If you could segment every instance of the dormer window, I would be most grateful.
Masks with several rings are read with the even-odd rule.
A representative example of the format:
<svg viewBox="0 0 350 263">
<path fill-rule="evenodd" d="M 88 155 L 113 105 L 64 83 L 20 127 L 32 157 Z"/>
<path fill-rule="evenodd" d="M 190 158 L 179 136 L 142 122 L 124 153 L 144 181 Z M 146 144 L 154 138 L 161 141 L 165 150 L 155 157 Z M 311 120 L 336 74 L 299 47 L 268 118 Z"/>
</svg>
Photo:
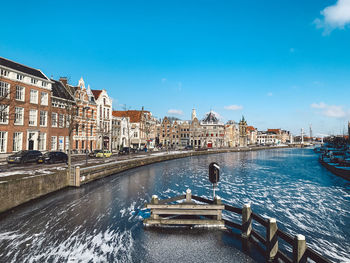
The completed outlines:
<svg viewBox="0 0 350 263">
<path fill-rule="evenodd" d="M 37 84 L 38 80 L 34 78 L 31 78 L 31 83 L 33 84 Z"/>
<path fill-rule="evenodd" d="M 24 75 L 20 74 L 17 74 L 17 80 L 23 81 L 22 80 L 24 79 Z"/>
<path fill-rule="evenodd" d="M 0 71 L 0 75 L 2 76 L 6 76 L 5 77 L 9 75 L 9 71 L 2 69 Z"/>
<path fill-rule="evenodd" d="M 45 87 L 47 86 L 47 82 L 42 81 L 42 86 Z"/>
</svg>

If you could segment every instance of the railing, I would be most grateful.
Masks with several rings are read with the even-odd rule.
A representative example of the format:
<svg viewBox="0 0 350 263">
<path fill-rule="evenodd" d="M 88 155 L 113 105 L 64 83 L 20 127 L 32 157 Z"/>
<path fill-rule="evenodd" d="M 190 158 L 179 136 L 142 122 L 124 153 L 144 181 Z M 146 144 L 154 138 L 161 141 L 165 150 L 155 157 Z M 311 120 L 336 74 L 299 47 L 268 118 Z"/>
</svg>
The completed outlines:
<svg viewBox="0 0 350 263">
<path fill-rule="evenodd" d="M 242 224 L 225 219 L 223 219 L 226 227 L 237 229 L 241 231 L 241 236 L 243 241 L 253 241 L 262 251 L 267 260 L 269 261 L 278 259 L 284 262 L 293 262 L 297 263 L 311 260 L 318 263 L 330 263 L 331 261 L 322 256 L 311 248 L 307 247 L 304 235 L 299 235 L 293 236 L 278 229 L 276 219 L 272 218 L 266 219 L 257 214 L 253 213 L 249 205 L 247 204 L 240 208 L 225 204 L 224 206 L 224 210 L 235 214 L 241 215 L 242 220 Z M 292 253 L 292 259 L 279 249 L 278 244 L 278 240 L 282 240 L 291 247 Z M 163 204 L 178 201 L 186 198 L 185 194 L 175 197 L 159 200 L 159 204 Z M 253 228 L 253 221 L 263 226 L 266 230 L 266 236 L 264 237 Z M 214 204 L 213 200 L 209 200 L 205 198 L 193 195 L 192 194 L 192 199 L 203 203 Z"/>
</svg>

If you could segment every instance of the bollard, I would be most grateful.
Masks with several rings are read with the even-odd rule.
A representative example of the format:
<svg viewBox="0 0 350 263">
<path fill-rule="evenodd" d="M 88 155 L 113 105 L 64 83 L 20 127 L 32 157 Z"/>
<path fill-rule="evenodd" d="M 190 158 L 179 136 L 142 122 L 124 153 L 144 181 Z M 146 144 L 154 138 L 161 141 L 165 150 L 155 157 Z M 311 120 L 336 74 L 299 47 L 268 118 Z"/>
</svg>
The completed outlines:
<svg viewBox="0 0 350 263">
<path fill-rule="evenodd" d="M 266 242 L 267 240 L 266 246 L 267 260 L 272 261 L 275 257 L 278 251 L 278 243 L 277 228 L 278 230 L 276 219 L 274 218 L 269 218 L 268 221 L 268 223 L 266 231 Z"/>
<path fill-rule="evenodd" d="M 152 204 L 158 204 L 158 196 L 156 195 L 152 195 L 151 205 Z M 151 219 L 158 219 L 159 217 L 159 215 L 153 213 L 154 208 L 152 208 L 151 211 Z"/>
<path fill-rule="evenodd" d="M 186 202 L 191 202 L 191 191 L 192 190 L 188 189 L 186 191 Z"/>
<path fill-rule="evenodd" d="M 80 187 L 80 166 L 76 166 L 75 169 L 75 182 L 74 186 L 79 187 Z"/>
<path fill-rule="evenodd" d="M 294 239 L 293 250 L 293 262 L 296 263 L 302 262 L 305 261 L 304 255 L 307 247 L 306 243 L 305 236 L 299 234 L 297 235 L 296 235 Z"/>
<path fill-rule="evenodd" d="M 246 204 L 243 206 L 242 215 L 242 235 L 241 233 L 242 238 L 244 238 L 248 239 L 250 236 L 252 228 L 252 222 L 251 213 L 252 213 L 251 209 L 250 204 Z"/>
</svg>

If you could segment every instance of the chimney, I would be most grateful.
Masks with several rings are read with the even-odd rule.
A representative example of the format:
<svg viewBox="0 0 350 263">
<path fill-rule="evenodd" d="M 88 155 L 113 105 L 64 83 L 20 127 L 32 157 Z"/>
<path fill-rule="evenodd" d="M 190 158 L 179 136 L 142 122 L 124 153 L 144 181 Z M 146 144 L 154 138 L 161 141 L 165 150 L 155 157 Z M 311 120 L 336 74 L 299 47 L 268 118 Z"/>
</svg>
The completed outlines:
<svg viewBox="0 0 350 263">
<path fill-rule="evenodd" d="M 60 77 L 59 81 L 62 82 L 66 87 L 68 80 L 67 82 L 67 77 Z"/>
</svg>

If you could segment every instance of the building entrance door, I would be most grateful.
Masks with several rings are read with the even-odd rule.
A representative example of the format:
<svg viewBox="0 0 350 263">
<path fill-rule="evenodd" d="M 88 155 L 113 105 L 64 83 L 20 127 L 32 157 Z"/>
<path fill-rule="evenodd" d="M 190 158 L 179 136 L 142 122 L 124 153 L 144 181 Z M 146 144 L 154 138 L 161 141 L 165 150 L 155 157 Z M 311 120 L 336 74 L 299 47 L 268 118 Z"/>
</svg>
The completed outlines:
<svg viewBox="0 0 350 263">
<path fill-rule="evenodd" d="M 28 145 L 28 150 L 33 150 L 34 148 L 34 141 L 30 139 Z"/>
</svg>

